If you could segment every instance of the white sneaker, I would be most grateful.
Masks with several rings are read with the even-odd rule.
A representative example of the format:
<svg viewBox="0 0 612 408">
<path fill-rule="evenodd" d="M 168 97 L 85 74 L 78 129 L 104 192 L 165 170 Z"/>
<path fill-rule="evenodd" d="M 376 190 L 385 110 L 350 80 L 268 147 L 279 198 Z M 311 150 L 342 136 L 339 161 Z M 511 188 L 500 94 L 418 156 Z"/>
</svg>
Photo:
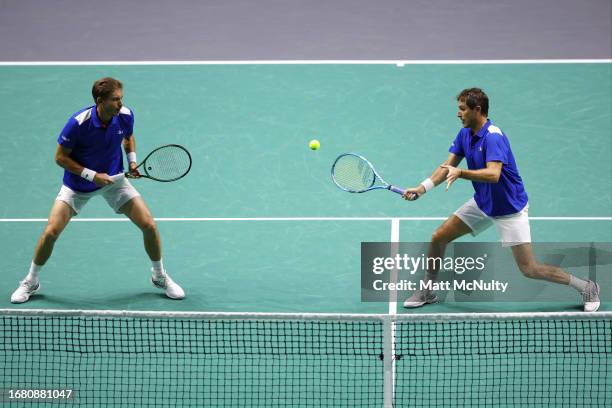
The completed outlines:
<svg viewBox="0 0 612 408">
<path fill-rule="evenodd" d="M 403 306 L 406 308 L 411 308 L 420 307 L 424 305 L 439 302 L 435 292 L 428 290 L 416 290 L 413 294 L 404 301 Z"/>
<path fill-rule="evenodd" d="M 19 286 L 13 293 L 11 297 L 11 303 L 23 303 L 28 301 L 31 295 L 38 291 L 40 288 L 40 284 L 38 280 L 33 281 L 25 280 L 21 281 Z"/>
<path fill-rule="evenodd" d="M 151 280 L 154 286 L 161 289 L 164 289 L 167 297 L 179 300 L 184 298 L 185 294 L 182 288 L 170 278 L 168 274 L 164 272 L 161 276 L 153 273 Z"/>
<path fill-rule="evenodd" d="M 592 281 L 588 281 L 587 287 L 585 289 L 582 293 L 584 306 L 584 312 L 594 312 L 598 310 L 600 306 L 600 300 L 599 295 L 600 289 L 598 284 Z"/>
</svg>

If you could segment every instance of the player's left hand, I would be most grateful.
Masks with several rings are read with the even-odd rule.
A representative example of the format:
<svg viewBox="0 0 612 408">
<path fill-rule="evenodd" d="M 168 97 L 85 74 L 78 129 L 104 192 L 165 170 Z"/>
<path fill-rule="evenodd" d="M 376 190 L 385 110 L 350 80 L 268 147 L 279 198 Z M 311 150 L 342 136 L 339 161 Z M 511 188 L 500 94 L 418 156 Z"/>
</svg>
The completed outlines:
<svg viewBox="0 0 612 408">
<path fill-rule="evenodd" d="M 449 191 L 448 190 L 455 180 L 459 178 L 461 175 L 461 169 L 448 165 L 441 165 L 440 167 L 444 168 L 448 170 L 448 173 L 446 177 L 447 184 L 446 187 L 446 191 Z"/>
<path fill-rule="evenodd" d="M 129 178 L 140 178 L 141 176 L 138 170 L 137 169 L 138 165 L 136 164 L 138 163 L 133 162 L 129 163 Z"/>
</svg>

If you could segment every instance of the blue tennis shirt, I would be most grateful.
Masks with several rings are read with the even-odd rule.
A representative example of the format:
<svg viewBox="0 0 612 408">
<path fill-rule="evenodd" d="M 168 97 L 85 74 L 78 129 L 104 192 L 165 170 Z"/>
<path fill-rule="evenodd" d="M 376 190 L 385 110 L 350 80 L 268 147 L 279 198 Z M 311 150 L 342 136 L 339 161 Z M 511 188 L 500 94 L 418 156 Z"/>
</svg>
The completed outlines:
<svg viewBox="0 0 612 408">
<path fill-rule="evenodd" d="M 106 127 L 102 124 L 97 116 L 96 106 L 92 106 L 81 110 L 72 115 L 64 127 L 58 139 L 58 143 L 65 148 L 72 149 L 70 157 L 83 166 L 100 173 L 105 173 L 109 175 L 115 175 L 123 172 L 122 141 L 132 136 L 133 132 L 134 117 L 132 111 L 126 107 L 122 107 L 118 115 L 114 116 L 111 121 Z M 73 174 L 66 170 L 63 179 L 63 184 L 75 191 L 84 192 L 91 192 L 100 188 L 93 183 L 84 179 L 78 175 Z"/>
<path fill-rule="evenodd" d="M 479 208 L 489 216 L 502 216 L 520 212 L 527 204 L 528 198 L 506 135 L 488 119 L 486 123 L 474 136 L 469 128 L 462 128 L 456 137 L 449 150 L 453 154 L 465 157 L 470 170 L 476 170 L 486 168 L 486 162 L 497 161 L 503 163 L 501 174 L 498 183 L 472 182 L 475 191 L 474 198 Z"/>
</svg>

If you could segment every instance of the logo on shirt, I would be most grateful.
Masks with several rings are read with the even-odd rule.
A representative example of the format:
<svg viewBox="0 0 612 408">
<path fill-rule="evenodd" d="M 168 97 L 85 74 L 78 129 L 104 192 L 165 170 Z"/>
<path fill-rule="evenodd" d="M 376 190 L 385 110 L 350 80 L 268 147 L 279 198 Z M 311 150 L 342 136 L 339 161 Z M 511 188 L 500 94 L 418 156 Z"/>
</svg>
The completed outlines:
<svg viewBox="0 0 612 408">
<path fill-rule="evenodd" d="M 61 135 L 61 139 L 68 142 L 70 141 L 70 139 L 63 135 Z"/>
<path fill-rule="evenodd" d="M 118 130 L 118 133 L 116 134 L 121 135 L 123 134 L 123 131 L 122 130 Z"/>
<path fill-rule="evenodd" d="M 483 146 L 479 147 L 479 151 L 482 152 L 483 151 L 482 147 Z"/>
</svg>

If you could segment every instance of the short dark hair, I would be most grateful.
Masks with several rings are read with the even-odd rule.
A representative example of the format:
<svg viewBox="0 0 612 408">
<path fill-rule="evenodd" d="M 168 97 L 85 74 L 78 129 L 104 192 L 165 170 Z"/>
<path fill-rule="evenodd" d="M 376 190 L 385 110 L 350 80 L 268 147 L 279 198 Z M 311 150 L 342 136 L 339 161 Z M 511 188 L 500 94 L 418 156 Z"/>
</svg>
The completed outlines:
<svg viewBox="0 0 612 408">
<path fill-rule="evenodd" d="M 100 97 L 105 99 L 113 92 L 118 89 L 123 89 L 123 85 L 119 80 L 109 77 L 105 77 L 94 82 L 92 89 L 92 95 L 95 103 L 97 103 L 97 98 Z"/>
<path fill-rule="evenodd" d="M 488 97 L 482 89 L 478 88 L 469 88 L 461 91 L 457 97 L 457 101 L 465 101 L 466 105 L 471 109 L 473 109 L 477 106 L 481 106 L 481 113 L 486 116 L 488 115 L 489 103 Z"/>
</svg>

